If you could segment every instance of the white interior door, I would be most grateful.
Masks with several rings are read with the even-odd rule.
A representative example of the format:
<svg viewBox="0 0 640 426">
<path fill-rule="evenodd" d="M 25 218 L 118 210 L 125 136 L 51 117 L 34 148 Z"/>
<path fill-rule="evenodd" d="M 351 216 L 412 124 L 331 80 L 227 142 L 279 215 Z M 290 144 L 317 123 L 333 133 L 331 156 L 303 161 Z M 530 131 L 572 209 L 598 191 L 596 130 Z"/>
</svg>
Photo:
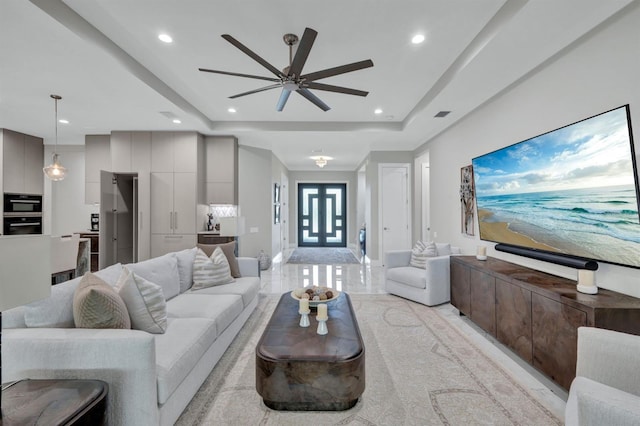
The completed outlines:
<svg viewBox="0 0 640 426">
<path fill-rule="evenodd" d="M 381 164 L 379 170 L 380 181 L 379 192 L 381 234 L 381 244 L 380 259 L 384 262 L 384 255 L 385 251 L 407 249 L 411 247 L 410 216 L 410 205 L 409 201 L 410 189 L 408 176 L 409 177 L 409 164 Z"/>
<path fill-rule="evenodd" d="M 431 241 L 430 222 L 430 171 L 428 163 L 422 163 L 421 168 L 421 214 L 422 218 L 421 225 L 421 237 L 422 241 Z"/>
</svg>

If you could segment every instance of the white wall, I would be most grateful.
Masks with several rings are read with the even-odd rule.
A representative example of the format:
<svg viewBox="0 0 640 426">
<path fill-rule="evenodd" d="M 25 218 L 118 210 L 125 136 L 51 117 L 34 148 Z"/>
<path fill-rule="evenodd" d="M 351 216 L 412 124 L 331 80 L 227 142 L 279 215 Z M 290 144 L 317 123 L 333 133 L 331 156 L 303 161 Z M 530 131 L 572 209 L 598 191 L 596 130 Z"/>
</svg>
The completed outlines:
<svg viewBox="0 0 640 426">
<path fill-rule="evenodd" d="M 427 143 L 416 152 L 429 151 L 431 168 L 431 215 L 432 231 L 438 232 L 438 240 L 461 246 L 466 254 L 473 254 L 480 238 L 462 236 L 460 229 L 459 176 L 460 168 L 469 164 L 474 157 L 628 103 L 630 106 L 637 152 L 640 147 L 640 60 L 639 39 L 640 7 L 634 7 L 601 30 L 595 33 L 540 71 L 474 112 L 454 126 Z M 601 263 L 596 275 L 599 286 L 640 297 L 640 270 Z M 576 279 L 576 270 L 495 251 L 490 247 L 489 255 L 572 279 Z"/>
<path fill-rule="evenodd" d="M 85 183 L 85 154 L 83 145 L 58 145 L 59 162 L 67 169 L 67 175 L 64 180 L 55 182 L 45 179 L 44 197 L 45 201 L 44 224 L 44 233 L 54 235 L 65 235 L 77 232 L 85 232 L 90 229 L 90 213 L 99 213 L 99 205 L 84 205 Z M 45 144 L 45 163 L 50 164 L 53 150 L 53 146 Z"/>
</svg>

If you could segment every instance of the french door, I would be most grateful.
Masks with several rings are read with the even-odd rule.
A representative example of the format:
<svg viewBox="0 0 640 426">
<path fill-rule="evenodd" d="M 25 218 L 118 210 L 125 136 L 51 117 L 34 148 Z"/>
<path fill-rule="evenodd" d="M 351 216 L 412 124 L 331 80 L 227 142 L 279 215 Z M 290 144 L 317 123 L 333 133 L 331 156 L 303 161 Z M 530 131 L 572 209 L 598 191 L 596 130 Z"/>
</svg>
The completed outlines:
<svg viewBox="0 0 640 426">
<path fill-rule="evenodd" d="M 301 183 L 298 186 L 298 246 L 315 247 L 346 247 L 347 226 L 346 197 L 346 184 L 334 183 L 325 184 Z"/>
</svg>

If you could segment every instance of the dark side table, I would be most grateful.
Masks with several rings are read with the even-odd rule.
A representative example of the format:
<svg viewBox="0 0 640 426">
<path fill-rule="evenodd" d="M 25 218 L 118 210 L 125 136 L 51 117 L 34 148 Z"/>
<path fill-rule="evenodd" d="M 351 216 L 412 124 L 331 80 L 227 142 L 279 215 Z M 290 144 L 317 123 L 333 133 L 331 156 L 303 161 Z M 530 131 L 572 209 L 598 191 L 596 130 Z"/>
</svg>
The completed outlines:
<svg viewBox="0 0 640 426">
<path fill-rule="evenodd" d="M 0 426 L 21 425 L 45 425 L 49 426 L 60 425 L 104 425 L 106 421 L 106 405 L 108 389 L 108 384 L 102 381 L 96 380 L 52 379 L 50 380 L 22 380 L 8 387 L 3 384 L 2 399 L 2 416 L 0 422 Z"/>
</svg>

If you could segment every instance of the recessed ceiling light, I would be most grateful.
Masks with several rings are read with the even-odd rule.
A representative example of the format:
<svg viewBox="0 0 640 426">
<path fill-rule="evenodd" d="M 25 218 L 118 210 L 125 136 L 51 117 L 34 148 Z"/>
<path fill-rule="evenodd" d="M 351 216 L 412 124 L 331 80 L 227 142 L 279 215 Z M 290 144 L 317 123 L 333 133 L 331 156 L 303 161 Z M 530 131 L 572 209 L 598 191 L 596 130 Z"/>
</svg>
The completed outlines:
<svg viewBox="0 0 640 426">
<path fill-rule="evenodd" d="M 159 36 L 158 34 L 158 39 L 165 43 L 172 43 L 173 41 L 172 37 L 170 35 L 166 34 L 160 34 Z"/>
<path fill-rule="evenodd" d="M 173 119 L 172 122 L 176 124 L 181 124 L 181 120 L 176 118 L 177 119 Z"/>
<path fill-rule="evenodd" d="M 231 107 L 226 110 L 230 113 L 234 113 L 238 111 L 235 108 Z"/>
<path fill-rule="evenodd" d="M 378 108 L 374 110 L 374 114 L 378 114 L 376 115 L 382 114 L 383 110 L 379 108 Z"/>
<path fill-rule="evenodd" d="M 64 124 L 69 124 L 69 121 L 65 119 L 59 119 L 59 123 Z"/>
<path fill-rule="evenodd" d="M 419 44 L 425 41 L 425 36 L 421 34 L 417 34 L 413 36 L 412 40 L 411 40 L 413 44 Z"/>
</svg>

